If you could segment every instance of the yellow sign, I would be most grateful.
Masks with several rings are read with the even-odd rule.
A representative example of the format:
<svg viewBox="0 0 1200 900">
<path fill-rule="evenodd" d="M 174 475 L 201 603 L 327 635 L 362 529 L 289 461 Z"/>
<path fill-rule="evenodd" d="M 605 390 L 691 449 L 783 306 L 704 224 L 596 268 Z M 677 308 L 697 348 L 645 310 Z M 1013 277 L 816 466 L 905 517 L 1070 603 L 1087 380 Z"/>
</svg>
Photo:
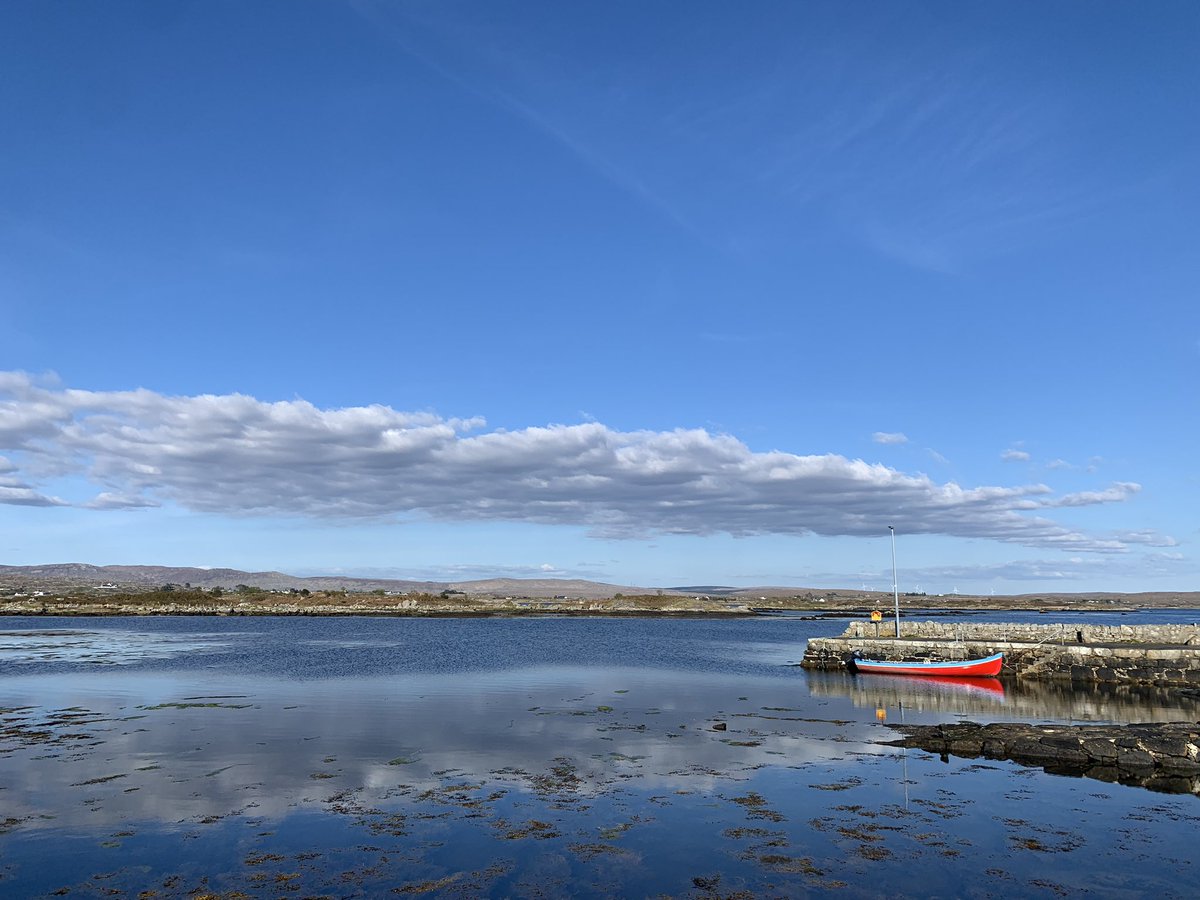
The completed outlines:
<svg viewBox="0 0 1200 900">
<path fill-rule="evenodd" d="M 871 621 L 878 622 L 882 620 L 882 612 L 878 610 L 873 610 L 870 615 L 871 615 Z"/>
</svg>

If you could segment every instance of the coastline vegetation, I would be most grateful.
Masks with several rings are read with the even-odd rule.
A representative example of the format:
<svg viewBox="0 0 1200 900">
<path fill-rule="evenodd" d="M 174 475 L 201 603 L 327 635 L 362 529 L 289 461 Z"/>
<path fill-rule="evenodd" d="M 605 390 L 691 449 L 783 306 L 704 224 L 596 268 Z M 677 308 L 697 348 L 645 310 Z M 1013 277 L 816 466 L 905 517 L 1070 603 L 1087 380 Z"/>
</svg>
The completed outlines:
<svg viewBox="0 0 1200 900">
<path fill-rule="evenodd" d="M 893 602 L 890 592 L 841 590 L 799 590 L 789 595 L 776 590 L 755 596 L 756 591 L 724 591 L 713 594 L 675 590 L 601 596 L 467 593 L 456 589 L 406 591 L 291 588 L 270 588 L 240 582 L 231 587 L 168 583 L 152 586 L 101 584 L 46 584 L 39 586 L 13 581 L 0 584 L 0 615 L 104 616 L 109 615 L 347 615 L 440 616 L 649 615 L 745 616 L 778 612 L 806 613 L 818 616 L 864 615 L 876 609 L 890 616 Z M 902 614 L 934 615 L 973 610 L 1019 610 L 1053 612 L 1126 611 L 1141 608 L 1200 608 L 1200 594 L 1066 594 L 1009 596 L 931 595 L 906 593 L 901 599 Z"/>
</svg>

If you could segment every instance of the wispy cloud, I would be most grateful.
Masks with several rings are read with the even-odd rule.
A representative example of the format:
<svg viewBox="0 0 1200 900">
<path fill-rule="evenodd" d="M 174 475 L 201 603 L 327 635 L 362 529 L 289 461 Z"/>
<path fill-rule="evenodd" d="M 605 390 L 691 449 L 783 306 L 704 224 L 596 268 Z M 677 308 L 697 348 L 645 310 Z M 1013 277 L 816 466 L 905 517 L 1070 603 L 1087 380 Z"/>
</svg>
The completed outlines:
<svg viewBox="0 0 1200 900">
<path fill-rule="evenodd" d="M 0 456 L 0 504 L 43 507 L 67 505 L 67 501 L 40 493 L 19 477 L 17 467 L 10 459 Z"/>
<path fill-rule="evenodd" d="M 359 567 L 322 567 L 318 569 L 298 569 L 293 573 L 300 576 L 314 575 L 319 576 L 340 575 L 346 577 L 446 582 L 459 582 L 506 578 L 529 580 L 538 578 L 566 579 L 573 578 L 596 580 L 598 570 L 585 564 L 570 568 L 562 567 L 547 563 L 538 564 L 510 565 L 479 563 L 464 563 L 452 565 L 431 565 L 414 568 L 363 566 Z"/>
<path fill-rule="evenodd" d="M 302 400 L 265 402 L 243 395 L 167 396 L 150 391 L 96 392 L 42 384 L 24 373 L 0 373 L 0 448 L 10 451 L 5 483 L 15 492 L 7 502 L 62 503 L 37 493 L 37 479 L 82 475 L 102 492 L 79 503 L 103 510 L 171 502 L 190 510 L 227 515 L 278 515 L 324 519 L 382 518 L 416 514 L 453 521 L 491 520 L 589 526 L 594 534 L 628 538 L 656 534 L 762 534 L 877 535 L 883 522 L 904 532 L 961 536 L 1063 549 L 1118 552 L 1145 539 L 1084 534 L 1032 513 L 1055 508 L 1119 502 L 1136 493 L 1137 485 L 1122 483 L 1103 491 L 1057 496 L 1047 485 L 965 487 L 834 454 L 802 455 L 780 451 L 754 452 L 735 437 L 697 429 L 621 432 L 596 422 L 486 432 L 482 418 L 445 418 L 429 413 L 405 413 L 380 405 L 324 410 Z"/>
<path fill-rule="evenodd" d="M 41 507 L 60 506 L 68 505 L 66 501 L 59 498 L 42 494 L 25 485 L 18 483 L 5 483 L 4 479 L 0 479 L 0 504 Z"/>
<path fill-rule="evenodd" d="M 1005 461 L 1018 462 L 1028 461 L 1032 458 L 1028 452 L 1017 449 L 1007 449 L 1001 453 L 1001 459 Z"/>
<path fill-rule="evenodd" d="M 153 508 L 160 506 L 158 502 L 145 497 L 133 496 L 110 492 L 102 492 L 84 505 L 89 509 L 104 510 L 136 509 Z"/>
<path fill-rule="evenodd" d="M 449 82 L 518 119 L 569 153 L 595 174 L 704 243 L 709 241 L 691 219 L 663 194 L 653 188 L 649 181 L 602 149 L 603 142 L 587 138 L 569 124 L 572 117 L 556 114 L 553 108 L 521 95 L 535 92 L 526 84 L 522 90 L 519 69 L 537 68 L 532 57 L 516 60 L 502 49 L 504 43 L 495 35 L 469 34 L 463 22 L 441 8 L 427 6 L 419 16 L 415 7 L 404 8 L 360 0 L 352 6 L 410 57 Z M 422 45 L 417 33 L 436 34 L 440 41 L 464 45 L 473 64 L 491 68 L 486 75 L 470 72 L 471 66 L 454 64 Z M 567 80 L 564 72 L 548 70 L 537 76 L 536 83 L 557 83 Z M 601 100 L 596 94 L 576 97 L 576 103 L 594 108 Z"/>
<path fill-rule="evenodd" d="M 1141 580 L 1163 577 L 1178 578 L 1181 574 L 1194 569 L 1194 565 L 1180 554 L 1151 553 L 1134 555 L 1087 555 L 1054 559 L 1016 560 L 999 563 L 933 566 L 904 569 L 903 578 L 906 584 L 919 582 L 936 591 L 948 590 L 950 584 L 973 584 L 978 591 L 980 585 L 1028 582 L 1061 583 L 1064 590 L 1071 590 L 1073 585 L 1106 577 L 1116 581 L 1134 578 Z M 883 574 L 890 575 L 882 572 L 873 575 L 877 580 Z"/>
<path fill-rule="evenodd" d="M 897 432 L 893 433 L 885 432 L 876 432 L 872 434 L 872 439 L 875 443 L 889 445 L 908 443 L 908 439 L 905 434 Z"/>
<path fill-rule="evenodd" d="M 684 11 L 629 19 L 635 31 L 661 37 L 656 52 L 588 57 L 587 22 L 551 6 L 494 18 L 449 3 L 403 4 L 354 0 L 352 8 L 427 69 L 530 126 L 606 181 L 707 244 L 737 256 L 779 242 L 778 229 L 756 229 L 744 213 L 747 203 L 787 219 L 822 220 L 872 251 L 908 266 L 947 273 L 1046 239 L 1130 189 L 1066 152 L 1085 112 L 1056 84 L 1014 70 L 1006 51 L 987 35 L 948 41 L 945 29 L 897 22 L 907 40 L 880 18 L 831 31 L 809 4 L 774 13 L 778 25 L 764 32 L 752 18 L 709 18 Z"/>
<path fill-rule="evenodd" d="M 1158 547 L 1172 547 L 1179 546 L 1179 542 L 1172 537 L 1149 530 L 1142 530 L 1138 531 L 1125 531 L 1117 533 L 1116 538 L 1125 544 L 1140 544 Z M 1167 559 L 1167 554 L 1162 556 Z"/>
<path fill-rule="evenodd" d="M 1119 482 L 1102 491 L 1087 491 L 1068 494 L 1046 502 L 1044 506 L 1061 507 L 1090 506 L 1103 503 L 1122 502 L 1141 490 L 1141 485 L 1136 483 Z"/>
</svg>

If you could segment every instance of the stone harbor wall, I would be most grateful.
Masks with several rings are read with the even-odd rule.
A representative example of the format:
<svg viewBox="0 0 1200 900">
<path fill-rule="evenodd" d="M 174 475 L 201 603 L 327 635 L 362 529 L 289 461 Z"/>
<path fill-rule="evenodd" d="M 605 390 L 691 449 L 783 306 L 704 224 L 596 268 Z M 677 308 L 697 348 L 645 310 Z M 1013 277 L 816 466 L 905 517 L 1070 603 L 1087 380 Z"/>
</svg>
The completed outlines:
<svg viewBox="0 0 1200 900">
<path fill-rule="evenodd" d="M 888 623 L 881 623 L 879 638 L 875 636 L 875 623 L 854 622 L 841 637 L 810 639 L 801 665 L 807 668 L 829 670 L 846 669 L 855 652 L 865 657 L 884 660 L 937 661 L 973 659 L 999 652 L 1005 655 L 1002 677 L 1144 685 L 1200 689 L 1200 627 L 1194 625 L 1146 626 L 1025 625 L 935 622 L 903 623 L 901 639 L 889 636 Z"/>
<path fill-rule="evenodd" d="M 901 621 L 901 637 L 934 640 L 958 640 L 1101 644 L 1118 643 L 1200 646 L 1200 624 L 1136 625 L 1100 625 L 1080 623 L 965 623 L 949 621 Z M 893 637 L 895 633 L 894 619 L 881 622 L 852 622 L 842 637 L 866 638 L 876 636 L 876 623 L 880 637 Z"/>
</svg>

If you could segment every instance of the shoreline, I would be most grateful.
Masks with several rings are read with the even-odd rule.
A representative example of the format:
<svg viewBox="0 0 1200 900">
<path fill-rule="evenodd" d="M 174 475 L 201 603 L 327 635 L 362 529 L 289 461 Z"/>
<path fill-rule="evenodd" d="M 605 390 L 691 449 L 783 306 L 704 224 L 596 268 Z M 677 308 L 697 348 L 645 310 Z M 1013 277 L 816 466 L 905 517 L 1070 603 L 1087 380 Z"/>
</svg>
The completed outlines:
<svg viewBox="0 0 1200 900">
<path fill-rule="evenodd" d="M 841 620 L 879 616 L 891 622 L 894 598 L 855 593 L 800 594 L 789 596 L 731 596 L 697 589 L 686 593 L 665 590 L 581 595 L 563 586 L 531 585 L 495 592 L 452 589 L 406 591 L 287 588 L 274 589 L 240 583 L 231 588 L 169 583 L 150 589 L 112 583 L 79 585 L 33 580 L 0 588 L 0 615 L 85 617 L 128 616 L 250 616 L 490 618 L 585 617 L 763 618 Z M 1054 617 L 1135 614 L 1142 611 L 1200 610 L 1200 592 L 1191 594 L 1033 595 L 929 597 L 925 595 L 902 597 L 900 615 L 906 620 L 949 619 L 973 615 L 1034 614 Z"/>
<path fill-rule="evenodd" d="M 307 617 L 482 618 L 612 617 L 627 618 L 772 618 L 817 621 L 869 617 L 871 606 L 829 608 L 757 607 L 709 602 L 689 602 L 674 598 L 660 605 L 617 605 L 594 601 L 534 600 L 518 604 L 500 601 L 381 604 L 358 600 L 340 603 L 297 603 L 293 597 L 286 602 L 241 601 L 234 605 L 145 602 L 91 601 L 75 598 L 40 598 L 30 601 L 0 601 L 0 617 L 53 617 L 76 618 L 165 616 L 228 617 Z M 1196 610 L 1196 605 L 1116 606 L 1101 609 L 1068 605 L 999 604 L 988 607 L 925 608 L 902 613 L 904 619 L 953 618 L 977 614 L 1027 613 L 1080 616 L 1134 614 L 1147 611 Z"/>
<path fill-rule="evenodd" d="M 133 611 L 104 609 L 83 611 L 34 611 L 0 610 L 0 619 L 20 617 L 37 618 L 146 618 L 155 617 L 240 618 L 293 618 L 300 617 L 323 618 L 451 618 L 474 619 L 533 618 L 679 618 L 702 619 L 748 619 L 760 617 L 755 613 L 735 611 L 673 610 L 597 610 L 563 611 L 546 610 L 514 611 L 425 610 L 409 611 L 358 609 L 328 610 L 313 609 L 297 610 L 262 610 L 212 611 L 155 609 Z"/>
</svg>

